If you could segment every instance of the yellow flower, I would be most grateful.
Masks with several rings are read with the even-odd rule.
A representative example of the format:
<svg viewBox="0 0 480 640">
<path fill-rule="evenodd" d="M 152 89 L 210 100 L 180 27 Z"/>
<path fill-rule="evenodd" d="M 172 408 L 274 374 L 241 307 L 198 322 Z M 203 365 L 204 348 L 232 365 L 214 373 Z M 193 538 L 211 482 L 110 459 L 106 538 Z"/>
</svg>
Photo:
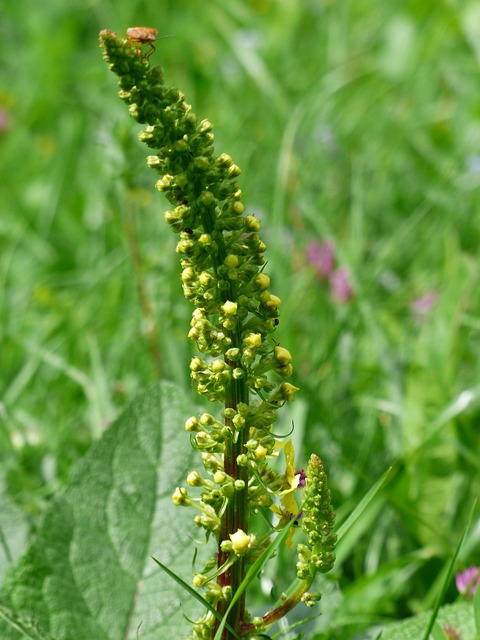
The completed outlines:
<svg viewBox="0 0 480 640">
<path fill-rule="evenodd" d="M 295 473 L 295 456 L 293 443 L 291 439 L 283 443 L 277 441 L 274 449 L 278 450 L 283 448 L 286 462 L 286 469 L 284 478 L 288 486 L 276 495 L 282 496 L 280 501 L 282 506 L 281 508 L 273 504 L 270 508 L 280 519 L 279 525 L 284 526 L 297 514 L 299 509 L 294 496 L 295 489 L 297 489 L 301 477 L 300 473 Z M 292 544 L 292 539 L 296 528 L 292 526 L 286 542 L 287 547 L 291 550 Z"/>
</svg>

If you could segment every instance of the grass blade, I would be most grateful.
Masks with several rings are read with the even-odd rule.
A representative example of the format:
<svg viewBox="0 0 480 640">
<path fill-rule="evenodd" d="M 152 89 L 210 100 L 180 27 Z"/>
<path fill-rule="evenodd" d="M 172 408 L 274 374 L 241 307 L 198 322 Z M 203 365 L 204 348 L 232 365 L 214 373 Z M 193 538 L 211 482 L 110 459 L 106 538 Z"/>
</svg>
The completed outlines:
<svg viewBox="0 0 480 640">
<path fill-rule="evenodd" d="M 196 599 L 218 619 L 224 622 L 224 619 L 193 587 L 187 583 L 179 576 L 170 570 L 168 567 L 152 556 L 152 558 L 157 565 L 183 588 L 188 593 L 194 598 Z M 230 632 L 234 634 L 237 639 L 239 639 L 238 634 L 233 630 L 229 624 L 225 622 L 223 626 L 226 626 Z"/>
<path fill-rule="evenodd" d="M 477 506 L 477 500 L 473 504 L 473 505 L 465 528 L 450 562 L 443 584 L 437 596 L 427 628 L 423 637 L 423 640 L 428 640 L 435 623 L 441 603 L 442 602 L 454 572 L 457 558 L 466 538 L 469 529 L 473 520 L 474 513 Z"/>
</svg>

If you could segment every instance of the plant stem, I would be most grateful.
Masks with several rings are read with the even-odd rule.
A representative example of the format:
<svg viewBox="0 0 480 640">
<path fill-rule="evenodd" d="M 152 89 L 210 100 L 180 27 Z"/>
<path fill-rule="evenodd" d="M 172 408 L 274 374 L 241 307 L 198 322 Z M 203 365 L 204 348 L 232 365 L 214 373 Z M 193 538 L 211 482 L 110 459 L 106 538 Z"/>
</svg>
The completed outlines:
<svg viewBox="0 0 480 640">
<path fill-rule="evenodd" d="M 237 465 L 237 456 L 244 452 L 244 446 L 248 430 L 236 431 L 230 419 L 226 418 L 225 423 L 239 438 L 230 438 L 225 442 L 224 472 L 236 480 L 243 480 L 245 484 L 244 490 L 235 491 L 229 502 L 224 514 L 219 532 L 218 563 L 219 568 L 226 560 L 229 554 L 222 551 L 220 545 L 223 540 L 229 540 L 229 535 L 234 533 L 240 529 L 248 533 L 248 507 L 247 502 L 248 480 L 248 471 L 246 467 Z M 245 557 L 241 556 L 219 579 L 219 583 L 222 587 L 231 586 L 232 596 L 245 578 Z M 248 388 L 243 380 L 232 380 L 226 390 L 225 407 L 236 409 L 240 402 L 248 404 Z M 227 621 L 233 629 L 238 630 L 245 613 L 245 596 L 243 595 L 231 610 Z M 221 640 L 234 640 L 234 636 L 225 628 Z M 234 335 L 234 342 L 240 345 L 240 335 Z M 232 366 L 236 365 L 225 357 L 226 364 Z"/>
</svg>

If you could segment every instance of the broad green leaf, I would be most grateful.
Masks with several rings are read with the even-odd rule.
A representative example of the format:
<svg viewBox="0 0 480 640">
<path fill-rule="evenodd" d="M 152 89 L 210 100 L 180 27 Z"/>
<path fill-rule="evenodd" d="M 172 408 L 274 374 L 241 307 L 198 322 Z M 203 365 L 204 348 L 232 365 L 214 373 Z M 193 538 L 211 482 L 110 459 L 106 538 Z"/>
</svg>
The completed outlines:
<svg viewBox="0 0 480 640">
<path fill-rule="evenodd" d="M 183 427 L 185 419 L 196 410 L 186 399 L 185 392 L 169 383 L 161 383 L 137 398 L 123 415 L 107 429 L 102 438 L 76 467 L 67 487 L 52 504 L 31 548 L 7 578 L 2 591 L 4 605 L 20 618 L 33 621 L 39 633 L 61 640 L 157 640 L 161 638 L 180 638 L 191 629 L 181 612 L 193 618 L 198 614 L 198 602 L 192 607 L 192 599 L 154 563 L 150 555 L 155 555 L 173 571 L 189 581 L 193 553 L 192 538 L 195 534 L 191 510 L 173 506 L 171 495 L 193 463 L 194 455 Z M 26 639 L 30 637 L 12 626 L 4 617 L 0 617 L 0 639 L 5 640 Z"/>
<path fill-rule="evenodd" d="M 51 636 L 45 636 L 31 620 L 17 615 L 10 609 L 6 607 L 0 606 L 0 621 L 4 623 L 9 630 L 6 634 L 8 638 L 12 637 L 24 640 L 52 640 Z"/>
<path fill-rule="evenodd" d="M 474 640 L 476 639 L 473 615 L 473 607 L 471 602 L 460 602 L 453 605 L 447 605 L 440 608 L 436 623 L 442 630 L 449 627 L 455 630 L 462 640 Z M 428 627 L 431 614 L 427 612 L 416 617 L 404 621 L 386 629 L 382 635 L 380 640 L 418 640 L 423 637 Z"/>
<path fill-rule="evenodd" d="M 16 562 L 27 546 L 29 527 L 25 513 L 8 497 L 4 487 L 3 477 L 0 477 L 0 582 L 2 579 L 7 569 L 12 563 Z"/>
</svg>

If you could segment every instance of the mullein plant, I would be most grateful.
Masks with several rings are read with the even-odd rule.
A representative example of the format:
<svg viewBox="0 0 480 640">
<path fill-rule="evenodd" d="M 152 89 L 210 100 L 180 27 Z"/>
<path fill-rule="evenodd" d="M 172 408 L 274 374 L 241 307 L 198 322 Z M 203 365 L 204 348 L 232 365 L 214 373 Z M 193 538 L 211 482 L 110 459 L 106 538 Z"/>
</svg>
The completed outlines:
<svg viewBox="0 0 480 640">
<path fill-rule="evenodd" d="M 334 564 L 334 514 L 322 460 L 313 453 L 305 472 L 296 469 L 292 442 L 274 434 L 272 427 L 278 410 L 299 390 L 286 380 L 293 374 L 291 353 L 270 338 L 279 322 L 280 299 L 270 292 L 270 279 L 264 271 L 266 246 L 259 236 L 260 222 L 254 215 L 246 215 L 237 178 L 241 171 L 228 154 L 214 154 L 212 125 L 207 119 L 199 122 L 180 90 L 164 85 L 162 69 L 149 63 L 157 30 L 139 27 L 127 30 L 127 39 L 105 29 L 99 35 L 105 61 L 119 78 L 120 97 L 128 106 L 130 115 L 145 127 L 138 138 L 156 153 L 147 157 L 147 164 L 159 174 L 155 187 L 164 193 L 171 207 L 163 216 L 179 239 L 175 249 L 180 257 L 183 294 L 195 305 L 188 336 L 199 352 L 190 363 L 191 378 L 198 393 L 219 406 L 217 410 L 188 418 L 185 425 L 192 447 L 199 453 L 199 469 L 190 471 L 184 485 L 173 490 L 173 502 L 180 507 L 191 507 L 196 525 L 205 530 L 206 539 L 215 538 L 216 550 L 201 572 L 193 574 L 193 585 L 202 591 L 205 613 L 194 625 L 190 639 L 223 640 L 259 636 L 301 601 L 310 607 L 321 595 L 310 591 L 316 572 L 328 572 Z M 297 545 L 297 579 L 287 594 L 283 594 L 277 606 L 262 616 L 250 617 L 245 606 L 245 582 L 248 571 L 257 560 L 273 555 L 272 541 L 282 530 L 287 546 L 291 549 L 293 535 L 301 535 L 303 542 Z M 250 527 L 253 514 L 267 515 L 268 524 L 255 533 Z M 283 474 L 271 468 L 268 462 L 279 456 L 286 461 Z M 144 44 L 151 46 L 147 54 L 141 49 Z"/>
</svg>

